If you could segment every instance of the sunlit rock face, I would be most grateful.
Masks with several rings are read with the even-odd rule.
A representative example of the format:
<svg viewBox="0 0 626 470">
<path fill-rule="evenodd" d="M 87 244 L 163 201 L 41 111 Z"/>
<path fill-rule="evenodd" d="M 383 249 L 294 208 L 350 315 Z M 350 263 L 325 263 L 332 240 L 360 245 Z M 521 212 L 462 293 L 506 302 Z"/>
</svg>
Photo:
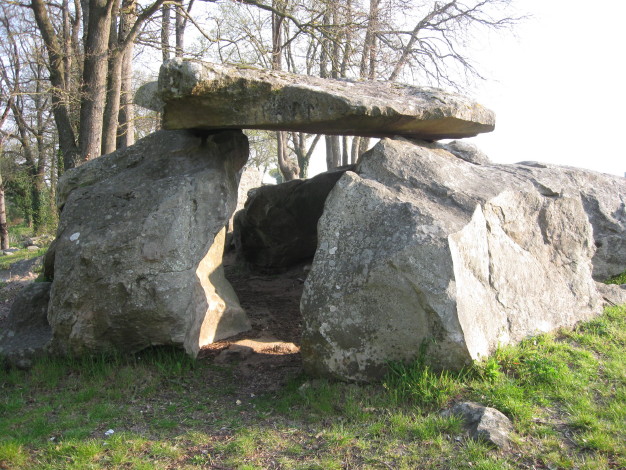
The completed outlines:
<svg viewBox="0 0 626 470">
<path fill-rule="evenodd" d="M 153 345 L 177 345 L 195 356 L 203 345 L 248 329 L 250 325 L 231 287 L 224 277 L 221 266 L 224 242 L 224 229 L 236 205 L 238 172 L 248 158 L 248 140 L 240 131 L 217 132 L 159 131 L 143 139 L 133 146 L 91 161 L 67 173 L 59 184 L 59 204 L 62 210 L 55 248 L 54 275 L 48 316 L 53 332 L 53 350 L 67 354 L 108 351 L 134 352 Z"/>
<path fill-rule="evenodd" d="M 385 372 L 388 361 L 406 361 L 416 358 L 423 346 L 431 366 L 457 369 L 493 352 L 498 345 L 513 343 L 531 335 L 573 325 L 600 313 L 602 305 L 592 274 L 596 270 L 605 270 L 609 260 L 597 257 L 596 245 L 617 236 L 615 230 L 607 230 L 610 221 L 623 229 L 623 198 L 626 192 L 624 179 L 582 170 L 529 163 L 509 165 L 470 162 L 451 153 L 445 145 L 399 139 L 385 139 L 363 156 L 355 171 L 344 174 L 330 194 L 318 226 L 319 244 L 301 302 L 304 324 L 302 351 L 305 368 L 312 374 L 358 381 L 378 380 Z"/>
<path fill-rule="evenodd" d="M 495 125 L 494 113 L 464 96 L 430 87 L 417 87 L 388 82 L 333 80 L 274 71 L 176 59 L 164 63 L 161 68 L 158 85 L 147 84 L 137 93 L 135 100 L 139 105 L 163 112 L 163 126 L 168 129 L 201 128 L 205 129 L 234 128 L 300 131 L 314 133 L 381 137 L 399 135 L 428 140 L 466 137 L 492 131 Z"/>
</svg>

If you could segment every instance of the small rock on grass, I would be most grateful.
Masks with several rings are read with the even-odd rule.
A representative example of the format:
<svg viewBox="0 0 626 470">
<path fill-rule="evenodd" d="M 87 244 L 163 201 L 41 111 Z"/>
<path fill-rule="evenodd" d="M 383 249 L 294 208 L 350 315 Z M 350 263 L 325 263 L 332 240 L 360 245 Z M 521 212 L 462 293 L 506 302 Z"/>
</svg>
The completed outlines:
<svg viewBox="0 0 626 470">
<path fill-rule="evenodd" d="M 489 443 L 500 449 L 507 450 L 511 447 L 510 435 L 513 431 L 513 426 L 510 420 L 502 413 L 496 409 L 483 406 L 479 404 L 471 402 L 462 402 L 456 404 L 451 408 L 442 412 L 442 416 L 449 416 L 453 415 L 462 417 L 466 431 L 471 438 Z"/>
</svg>

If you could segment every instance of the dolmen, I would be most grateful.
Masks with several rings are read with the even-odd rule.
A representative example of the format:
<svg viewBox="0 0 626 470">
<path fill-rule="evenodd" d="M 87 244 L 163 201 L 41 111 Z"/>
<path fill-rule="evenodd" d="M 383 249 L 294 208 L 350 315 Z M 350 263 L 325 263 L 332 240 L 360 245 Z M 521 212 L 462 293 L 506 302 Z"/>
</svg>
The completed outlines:
<svg viewBox="0 0 626 470">
<path fill-rule="evenodd" d="M 314 234 L 293 230 L 294 236 L 314 256 L 300 305 L 304 322 L 301 351 L 307 373 L 351 381 L 380 380 L 389 361 L 410 361 L 423 351 L 432 367 L 457 369 L 491 354 L 499 345 L 515 343 L 531 335 L 573 325 L 600 313 L 605 300 L 619 298 L 619 286 L 599 289 L 597 282 L 626 270 L 626 178 L 529 161 L 511 165 L 494 164 L 476 148 L 462 141 L 440 143 L 440 139 L 459 139 L 495 129 L 495 114 L 465 97 L 435 89 L 387 83 L 332 80 L 176 59 L 163 64 L 158 82 L 142 87 L 135 98 L 140 104 L 162 112 L 164 128 L 128 148 L 94 160 L 64 174 L 59 187 L 60 226 L 48 262 L 53 277 L 47 314 L 51 334 L 45 351 L 73 355 L 107 351 L 134 352 L 155 344 L 177 345 L 194 357 L 204 345 L 246 330 L 251 326 L 221 268 L 225 228 L 235 208 L 238 178 L 248 156 L 248 141 L 240 129 L 264 129 L 382 137 L 379 143 L 360 157 L 356 166 L 333 174 L 313 217 L 302 217 L 286 203 L 287 198 L 262 192 L 246 206 L 263 203 L 247 216 L 255 227 L 265 227 L 278 236 L 257 236 L 248 256 L 267 267 L 302 261 L 279 242 L 291 231 L 280 224 L 307 225 Z M 299 194 L 306 182 L 291 183 L 279 194 Z"/>
</svg>

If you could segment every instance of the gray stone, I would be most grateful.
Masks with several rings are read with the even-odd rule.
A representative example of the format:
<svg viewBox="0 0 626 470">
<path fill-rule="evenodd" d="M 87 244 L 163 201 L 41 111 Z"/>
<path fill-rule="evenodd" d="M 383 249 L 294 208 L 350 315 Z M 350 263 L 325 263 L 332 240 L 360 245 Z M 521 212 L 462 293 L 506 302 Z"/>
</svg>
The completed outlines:
<svg viewBox="0 0 626 470">
<path fill-rule="evenodd" d="M 548 197 L 568 196 L 580 199 L 593 229 L 595 252 L 593 259 L 593 275 L 595 280 L 602 281 L 626 271 L 626 178 L 582 169 L 535 162 L 522 162 L 515 165 L 498 165 L 501 170 L 511 173 L 512 177 L 530 181 L 540 193 Z"/>
<path fill-rule="evenodd" d="M 136 91 L 134 98 L 134 102 L 138 105 L 151 110 L 159 112 L 162 112 L 165 104 L 159 97 L 159 89 L 158 82 L 150 82 L 143 85 Z"/>
<path fill-rule="evenodd" d="M 160 131 L 145 138 L 130 147 L 91 161 L 65 174 L 59 185 L 59 206 L 63 208 L 54 249 L 54 278 L 48 317 L 54 333 L 53 344 L 55 351 L 66 354 L 107 351 L 134 352 L 153 345 L 174 345 L 183 347 L 193 357 L 203 345 L 248 329 L 250 325 L 231 286 L 224 277 L 221 264 L 224 242 L 225 227 L 236 205 L 237 173 L 248 157 L 248 141 L 241 131 L 201 132 L 177 131 Z"/>
<path fill-rule="evenodd" d="M 243 209 L 251 191 L 263 185 L 263 176 L 262 172 L 255 168 L 249 167 L 245 167 L 242 171 L 239 179 L 237 205 L 235 211 L 229 222 L 229 232 L 232 232 L 234 225 L 234 218 L 237 212 Z"/>
<path fill-rule="evenodd" d="M 546 183 L 559 172 L 555 167 L 535 173 L 520 165 L 474 165 L 449 153 L 442 145 L 398 139 L 384 139 L 363 156 L 355 172 L 346 173 L 331 192 L 318 225 L 319 241 L 312 268 L 305 284 L 301 305 L 304 321 L 302 352 L 305 368 L 313 374 L 359 381 L 375 380 L 384 374 L 388 360 L 407 361 L 415 359 L 423 342 L 428 344 L 428 362 L 435 367 L 457 369 L 493 352 L 497 346 L 513 343 L 531 335 L 571 326 L 601 312 L 601 299 L 591 275 L 594 246 L 592 227 L 578 188 L 550 190 Z M 579 170 L 579 181 L 589 174 L 590 181 L 614 183 L 610 177 Z"/>
<path fill-rule="evenodd" d="M 465 141 L 456 140 L 444 145 L 444 148 L 454 155 L 468 162 L 478 165 L 486 165 L 491 163 L 489 157 L 473 144 Z"/>
<path fill-rule="evenodd" d="M 325 200 L 337 181 L 345 172 L 347 168 L 340 168 L 314 176 L 306 180 L 295 180 L 276 185 L 269 185 L 256 189 L 250 196 L 243 210 L 237 214 L 235 225 L 235 245 L 239 254 L 251 267 L 263 270 L 272 270 L 286 268 L 313 257 L 317 246 L 317 223 L 323 211 Z"/>
<path fill-rule="evenodd" d="M 504 450 L 508 450 L 511 446 L 510 435 L 514 430 L 511 421 L 502 413 L 496 409 L 483 406 L 479 404 L 470 402 L 462 402 L 456 404 L 451 408 L 442 413 L 443 417 L 452 415 L 457 416 L 463 419 L 465 428 L 472 439 L 484 441 Z"/>
<path fill-rule="evenodd" d="M 163 101 L 163 127 L 170 129 L 197 128 L 239 128 L 301 131 L 313 133 L 372 136 L 404 135 L 429 140 L 467 137 L 494 130 L 495 117 L 492 112 L 463 96 L 434 88 L 410 86 L 387 82 L 333 80 L 274 71 L 214 64 L 178 59 L 174 59 L 164 63 L 161 67 L 157 97 L 153 97 L 148 90 L 144 90 L 134 99 L 142 106 L 159 110 Z"/>
<path fill-rule="evenodd" d="M 603 299 L 607 305 L 626 305 L 626 284 L 619 285 L 611 284 L 605 284 L 598 281 L 596 285 Z"/>
<path fill-rule="evenodd" d="M 45 282 L 30 283 L 21 290 L 15 299 L 10 311 L 4 328 L 0 333 L 0 357 L 3 357 L 8 364 L 23 369 L 30 367 L 33 359 L 45 354 L 52 336 L 52 331 L 47 319 L 48 306 L 50 295 L 51 283 Z"/>
</svg>

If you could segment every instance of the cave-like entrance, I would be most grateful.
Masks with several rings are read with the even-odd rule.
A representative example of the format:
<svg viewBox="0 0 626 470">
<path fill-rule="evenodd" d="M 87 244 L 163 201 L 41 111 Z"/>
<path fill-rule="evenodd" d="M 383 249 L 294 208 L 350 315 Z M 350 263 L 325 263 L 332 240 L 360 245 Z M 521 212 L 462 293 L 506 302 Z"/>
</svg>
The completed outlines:
<svg viewBox="0 0 626 470">
<path fill-rule="evenodd" d="M 296 180 L 276 185 L 266 185 L 250 190 L 244 207 L 235 214 L 223 259 L 224 273 L 237 295 L 241 306 L 246 312 L 252 326 L 251 330 L 204 347 L 205 354 L 214 355 L 216 363 L 227 362 L 238 363 L 244 367 L 264 366 L 275 367 L 301 367 L 300 346 L 303 323 L 300 306 L 304 286 L 317 246 L 317 222 L 322 214 L 326 198 L 340 177 L 353 165 L 326 172 L 305 180 Z M 243 185 L 242 190 L 247 194 L 247 189 Z M 240 190 L 240 197 L 246 196 Z"/>
</svg>

